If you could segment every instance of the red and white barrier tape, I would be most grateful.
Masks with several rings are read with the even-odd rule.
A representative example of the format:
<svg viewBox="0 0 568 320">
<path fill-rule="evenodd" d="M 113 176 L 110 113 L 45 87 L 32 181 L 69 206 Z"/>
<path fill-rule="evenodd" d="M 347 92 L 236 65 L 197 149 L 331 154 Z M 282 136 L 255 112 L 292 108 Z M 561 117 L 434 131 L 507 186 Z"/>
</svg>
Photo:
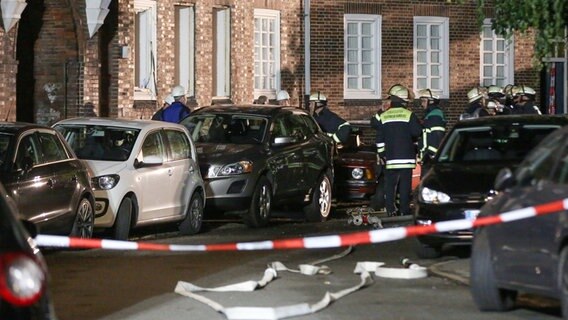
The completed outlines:
<svg viewBox="0 0 568 320">
<path fill-rule="evenodd" d="M 178 245 L 98 239 L 85 239 L 61 236 L 43 235 L 37 235 L 35 240 L 38 245 L 44 247 L 57 247 L 118 250 L 161 251 L 229 251 L 268 250 L 329 248 L 395 241 L 405 238 L 441 232 L 445 232 L 468 229 L 483 226 L 502 223 L 568 210 L 568 198 L 536 206 L 511 211 L 498 215 L 486 217 L 481 217 L 475 220 L 461 219 L 441 222 L 427 226 L 416 226 L 398 227 L 336 235 L 296 238 L 250 242 L 197 245 Z"/>
</svg>

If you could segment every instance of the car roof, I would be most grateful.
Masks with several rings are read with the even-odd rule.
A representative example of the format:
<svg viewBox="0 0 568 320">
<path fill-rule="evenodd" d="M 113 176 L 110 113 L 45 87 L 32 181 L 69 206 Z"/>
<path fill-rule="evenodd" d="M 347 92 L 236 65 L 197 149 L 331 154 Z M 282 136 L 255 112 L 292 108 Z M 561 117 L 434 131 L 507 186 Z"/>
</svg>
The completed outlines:
<svg viewBox="0 0 568 320">
<path fill-rule="evenodd" d="M 454 128 L 463 128 L 485 126 L 506 126 L 511 124 L 534 125 L 556 125 L 563 126 L 568 124 L 568 116 L 564 115 L 541 115 L 533 114 L 531 115 L 507 115 L 489 116 L 470 119 L 465 119 L 460 121 L 455 124 Z"/>
<path fill-rule="evenodd" d="M 0 132 L 15 134 L 16 134 L 23 131 L 31 129 L 47 129 L 51 130 L 51 128 L 50 127 L 38 124 L 23 122 L 0 122 Z"/>
<path fill-rule="evenodd" d="M 174 123 L 161 121 L 141 119 L 134 119 L 112 118 L 108 118 L 95 117 L 91 118 L 73 118 L 62 120 L 53 125 L 71 125 L 69 124 L 78 125 L 108 126 L 127 127 L 137 129 L 148 129 L 170 127 L 182 127 L 184 126 Z"/>
<path fill-rule="evenodd" d="M 308 114 L 305 110 L 295 107 L 290 106 L 270 105 L 240 104 L 242 105 L 232 104 L 226 104 L 222 105 L 214 105 L 200 108 L 193 111 L 190 115 L 205 113 L 221 113 L 244 114 L 250 114 L 263 116 L 268 117 L 272 117 L 279 113 L 283 111 L 287 111 L 291 112 L 298 113 L 298 112 Z"/>
</svg>

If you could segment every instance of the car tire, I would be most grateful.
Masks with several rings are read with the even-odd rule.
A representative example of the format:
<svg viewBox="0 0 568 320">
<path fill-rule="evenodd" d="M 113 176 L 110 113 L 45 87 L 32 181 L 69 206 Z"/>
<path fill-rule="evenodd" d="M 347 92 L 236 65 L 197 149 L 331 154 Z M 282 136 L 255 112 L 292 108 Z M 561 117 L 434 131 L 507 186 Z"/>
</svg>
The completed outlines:
<svg viewBox="0 0 568 320">
<path fill-rule="evenodd" d="M 133 202 L 131 198 L 125 197 L 121 203 L 115 220 L 112 232 L 114 239 L 119 240 L 128 240 L 130 231 L 131 220 L 133 208 Z"/>
<path fill-rule="evenodd" d="M 307 221 L 312 222 L 322 222 L 326 221 L 329 216 L 331 212 L 332 200 L 332 187 L 330 178 L 328 173 L 324 173 L 320 178 L 316 186 L 315 186 L 310 204 L 304 208 L 305 217 Z"/>
<path fill-rule="evenodd" d="M 92 238 L 94 229 L 94 211 L 92 203 L 88 198 L 82 198 L 77 208 L 76 213 L 75 219 L 70 236 L 72 237 L 87 238 Z"/>
<path fill-rule="evenodd" d="M 560 254 L 559 260 L 558 277 L 558 291 L 560 294 L 560 299 L 563 319 L 568 319 L 568 246 L 565 246 L 562 250 Z"/>
<path fill-rule="evenodd" d="M 419 258 L 424 259 L 434 259 L 440 257 L 442 254 L 442 249 L 441 247 L 433 246 L 423 243 L 418 239 L 415 239 L 414 249 L 415 253 Z"/>
<path fill-rule="evenodd" d="M 488 236 L 484 230 L 480 230 L 474 237 L 470 262 L 471 275 L 470 282 L 470 289 L 473 299 L 479 310 L 484 311 L 504 311 L 512 309 L 515 303 L 516 295 L 516 291 L 502 289 L 498 288 L 492 263 Z"/>
<path fill-rule="evenodd" d="M 194 193 L 191 199 L 188 207 L 186 216 L 183 221 L 179 224 L 178 229 L 182 235 L 190 235 L 198 233 L 201 229 L 202 225 L 204 211 L 203 200 L 202 196 L 198 193 Z"/>
<path fill-rule="evenodd" d="M 243 215 L 243 220 L 246 225 L 250 227 L 262 227 L 268 224 L 271 216 L 272 200 L 272 188 L 267 178 L 263 176 L 259 180 L 256 186 L 251 201 L 250 209 Z"/>
</svg>

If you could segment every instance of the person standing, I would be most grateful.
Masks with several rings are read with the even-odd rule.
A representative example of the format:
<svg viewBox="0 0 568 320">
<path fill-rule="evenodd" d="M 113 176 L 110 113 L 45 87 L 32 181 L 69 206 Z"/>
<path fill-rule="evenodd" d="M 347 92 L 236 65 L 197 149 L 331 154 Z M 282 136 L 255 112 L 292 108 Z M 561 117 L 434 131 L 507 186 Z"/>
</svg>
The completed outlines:
<svg viewBox="0 0 568 320">
<path fill-rule="evenodd" d="M 351 127 L 349 123 L 327 107 L 327 99 L 325 95 L 318 91 L 310 95 L 310 112 L 323 131 L 333 138 L 336 143 L 345 143 L 347 142 L 351 132 Z"/>
<path fill-rule="evenodd" d="M 278 105 L 285 106 L 289 106 L 290 104 L 290 97 L 287 91 L 285 90 L 280 90 L 277 94 L 276 98 Z"/>
<path fill-rule="evenodd" d="M 534 89 L 528 86 L 520 85 L 512 88 L 513 94 L 513 98 L 514 104 L 513 113 L 518 114 L 541 114 L 540 108 L 535 104 L 536 93 Z"/>
<path fill-rule="evenodd" d="M 438 148 L 446 132 L 446 120 L 443 112 L 440 107 L 439 102 L 440 104 L 439 96 L 433 94 L 430 89 L 424 89 L 419 91 L 419 97 L 421 106 L 425 111 L 425 115 L 421 125 L 423 125 L 422 136 L 418 143 L 419 149 L 419 160 L 421 163 L 421 176 L 422 178 L 429 168 L 431 162 L 438 150 Z"/>
<path fill-rule="evenodd" d="M 165 98 L 162 107 L 155 112 L 151 119 L 153 120 L 157 120 L 161 121 L 163 117 L 162 114 L 164 110 L 168 107 L 175 101 L 172 95 L 170 94 L 168 94 Z"/>
<path fill-rule="evenodd" d="M 409 103 L 414 98 L 412 92 L 407 88 L 401 85 L 396 85 L 389 89 L 387 100 L 390 100 L 390 108 L 381 114 L 377 126 L 377 151 L 381 160 L 385 165 L 385 196 L 387 213 L 389 216 L 400 215 L 410 215 L 410 209 L 412 174 L 413 169 L 416 167 L 416 148 L 415 143 L 418 139 L 422 131 L 422 127 L 417 117 L 411 110 L 407 109 Z M 395 200 L 398 193 L 400 200 L 400 205 L 397 212 Z"/>
<path fill-rule="evenodd" d="M 179 85 L 172 89 L 171 95 L 173 96 L 174 102 L 168 107 L 163 110 L 162 115 L 162 121 L 178 123 L 190 114 L 190 109 L 185 105 L 186 99 L 186 95 L 184 87 Z"/>
</svg>

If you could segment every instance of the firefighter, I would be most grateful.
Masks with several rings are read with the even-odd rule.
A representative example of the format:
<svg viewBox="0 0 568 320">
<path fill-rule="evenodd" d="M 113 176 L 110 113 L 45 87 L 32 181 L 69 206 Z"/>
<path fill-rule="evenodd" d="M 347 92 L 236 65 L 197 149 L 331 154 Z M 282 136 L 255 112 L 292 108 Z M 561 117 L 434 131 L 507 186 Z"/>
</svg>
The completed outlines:
<svg viewBox="0 0 568 320">
<path fill-rule="evenodd" d="M 507 103 L 507 98 L 504 89 L 499 86 L 493 85 L 488 87 L 487 93 L 488 99 L 487 105 L 489 109 L 491 109 L 490 102 L 493 102 L 495 105 L 495 109 L 496 115 L 505 115 L 511 113 L 511 109 Z"/>
<path fill-rule="evenodd" d="M 351 132 L 351 127 L 349 123 L 338 115 L 330 110 L 327 106 L 327 99 L 325 95 L 318 91 L 310 95 L 310 112 L 314 118 L 318 123 L 324 132 L 331 136 L 336 143 L 341 143 L 343 144 L 347 142 Z"/>
<path fill-rule="evenodd" d="M 290 104 L 290 97 L 287 91 L 285 90 L 281 90 L 277 93 L 276 100 L 278 104 L 278 105 L 287 106 L 291 105 Z"/>
<path fill-rule="evenodd" d="M 515 114 L 541 114 L 539 107 L 535 105 L 535 98 L 536 94 L 535 90 L 527 86 L 522 85 L 516 86 L 512 89 L 514 105 L 514 110 L 513 108 Z"/>
<path fill-rule="evenodd" d="M 467 93 L 468 103 L 467 107 L 465 112 L 471 116 L 475 115 L 477 110 L 485 107 L 487 96 L 486 97 L 487 92 L 486 88 L 482 87 L 474 87 Z"/>
<path fill-rule="evenodd" d="M 422 132 L 422 136 L 418 143 L 419 149 L 419 160 L 421 163 L 421 176 L 424 176 L 428 169 L 431 161 L 437 152 L 440 144 L 446 132 L 446 120 L 443 112 L 440 107 L 439 102 L 440 104 L 439 96 L 433 94 L 430 89 L 424 89 L 419 91 L 420 104 L 425 111 L 425 115 L 422 124 L 423 128 Z"/>
<path fill-rule="evenodd" d="M 385 165 L 385 196 L 387 213 L 389 216 L 410 214 L 410 205 L 412 174 L 413 169 L 416 167 L 416 148 L 415 143 L 418 139 L 422 131 L 422 128 L 417 117 L 412 111 L 407 108 L 414 97 L 411 91 L 407 88 L 401 85 L 395 85 L 388 91 L 388 100 L 390 100 L 390 108 L 379 115 L 377 127 L 377 151 L 381 160 Z M 398 214 L 395 204 L 397 192 L 400 198 L 400 204 Z"/>
</svg>

